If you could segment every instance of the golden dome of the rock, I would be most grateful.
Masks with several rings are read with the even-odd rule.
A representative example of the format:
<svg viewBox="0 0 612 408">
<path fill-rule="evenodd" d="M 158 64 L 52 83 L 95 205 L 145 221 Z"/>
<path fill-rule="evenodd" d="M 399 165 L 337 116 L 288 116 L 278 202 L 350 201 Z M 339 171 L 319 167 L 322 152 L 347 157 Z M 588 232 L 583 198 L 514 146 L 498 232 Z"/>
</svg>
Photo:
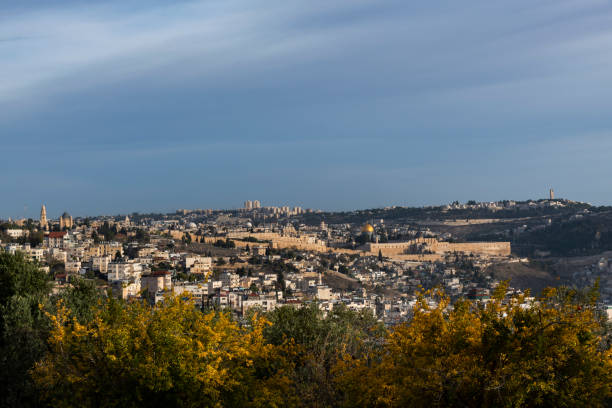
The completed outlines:
<svg viewBox="0 0 612 408">
<path fill-rule="evenodd" d="M 367 223 L 361 228 L 361 232 L 364 233 L 372 233 L 374 232 L 374 228 L 371 224 Z"/>
</svg>

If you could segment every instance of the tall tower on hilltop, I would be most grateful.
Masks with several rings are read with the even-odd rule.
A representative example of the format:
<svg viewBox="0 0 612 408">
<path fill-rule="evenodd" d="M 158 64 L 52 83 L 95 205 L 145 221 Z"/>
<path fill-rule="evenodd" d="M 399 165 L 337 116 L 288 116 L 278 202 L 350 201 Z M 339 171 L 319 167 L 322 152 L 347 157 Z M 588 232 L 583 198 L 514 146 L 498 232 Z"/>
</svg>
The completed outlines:
<svg viewBox="0 0 612 408">
<path fill-rule="evenodd" d="M 46 213 L 46 208 L 44 204 L 43 204 L 41 209 L 40 218 L 40 228 L 43 229 L 47 229 L 48 227 L 48 223 Z"/>
<path fill-rule="evenodd" d="M 549 191 L 549 198 L 550 200 L 554 200 L 554 190 L 551 188 Z"/>
</svg>

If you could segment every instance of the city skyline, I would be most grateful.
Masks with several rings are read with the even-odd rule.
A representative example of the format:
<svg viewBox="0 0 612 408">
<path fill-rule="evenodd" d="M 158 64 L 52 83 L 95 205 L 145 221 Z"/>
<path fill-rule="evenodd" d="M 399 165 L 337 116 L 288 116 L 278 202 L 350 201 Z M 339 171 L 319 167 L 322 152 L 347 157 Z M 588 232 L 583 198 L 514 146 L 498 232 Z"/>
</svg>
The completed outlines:
<svg viewBox="0 0 612 408">
<path fill-rule="evenodd" d="M 265 197 L 267 202 L 333 210 L 376 207 L 433 205 L 454 201 L 538 198 L 549 184 L 564 197 L 599 204 L 612 203 L 604 175 L 612 173 L 611 103 L 605 84 L 612 79 L 611 4 L 599 1 L 519 1 L 494 4 L 484 1 L 417 4 L 396 0 L 379 4 L 360 0 L 304 3 L 231 1 L 127 2 L 111 1 L 95 5 L 73 0 L 47 3 L 34 0 L 0 5 L 0 55 L 8 56 L 0 71 L 0 130 L 4 200 L 0 200 L 0 213 L 9 216 L 35 216 L 43 199 L 50 208 L 70 208 L 73 215 L 163 211 L 184 207 L 237 208 L 246 197 Z"/>
<path fill-rule="evenodd" d="M 397 207 L 410 208 L 418 208 L 451 206 L 457 203 L 463 205 L 474 201 L 478 204 L 495 203 L 499 203 L 507 201 L 522 202 L 546 200 L 557 201 L 563 201 L 568 200 L 579 203 L 594 204 L 578 200 L 573 200 L 563 197 L 556 197 L 552 189 L 547 191 L 548 196 L 536 197 L 527 198 L 523 200 L 517 200 L 510 198 L 480 201 L 472 200 L 452 200 L 442 203 L 434 203 L 423 205 L 401 205 L 391 203 L 385 206 L 371 207 L 357 207 L 341 209 L 329 209 L 303 206 L 292 203 L 285 202 L 281 203 L 268 203 L 264 201 L 256 200 L 246 200 L 241 205 L 217 208 L 202 206 L 189 207 L 181 206 L 164 210 L 155 209 L 151 210 L 120 211 L 113 213 L 84 213 L 74 214 L 78 217 L 97 217 L 131 215 L 135 213 L 140 214 L 170 214 L 186 210 L 191 211 L 211 210 L 214 211 L 247 211 L 247 213 L 254 210 L 269 209 L 274 209 L 292 211 L 298 210 L 300 214 L 307 211 L 337 212 L 358 211 L 373 209 L 380 209 Z M 22 214 L 8 215 L 0 213 L 0 220 L 7 219 L 17 220 L 21 219 L 44 220 L 43 225 L 49 219 L 59 219 L 67 213 L 62 207 L 56 208 L 56 211 L 51 210 L 51 216 L 47 218 L 47 203 L 43 202 L 40 206 L 37 212 L 38 216 L 31 214 L 35 212 L 27 206 L 24 207 Z"/>
</svg>

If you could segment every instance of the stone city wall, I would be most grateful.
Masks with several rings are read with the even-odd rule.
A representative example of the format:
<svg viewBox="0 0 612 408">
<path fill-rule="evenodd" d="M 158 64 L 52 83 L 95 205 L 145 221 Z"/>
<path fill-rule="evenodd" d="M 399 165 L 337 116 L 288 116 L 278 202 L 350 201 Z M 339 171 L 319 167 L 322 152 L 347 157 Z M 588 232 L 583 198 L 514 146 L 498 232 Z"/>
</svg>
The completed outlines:
<svg viewBox="0 0 612 408">
<path fill-rule="evenodd" d="M 511 252 L 510 242 L 480 242 L 460 243 L 438 242 L 436 238 L 419 238 L 403 242 L 379 243 L 368 243 L 356 250 L 330 247 L 324 242 L 312 236 L 302 236 L 298 237 L 284 236 L 278 233 L 245 233 L 229 233 L 227 237 L 204 237 L 204 242 L 212 244 L 218 240 L 224 240 L 228 238 L 234 241 L 237 247 L 245 247 L 248 243 L 250 246 L 265 245 L 280 249 L 293 248 L 301 250 L 350 254 L 356 254 L 362 256 L 377 256 L 380 252 L 384 256 L 400 260 L 414 260 L 419 261 L 430 260 L 434 261 L 441 260 L 443 254 L 456 252 L 470 254 L 492 256 L 509 256 Z M 433 252 L 433 254 L 410 254 L 406 253 L 412 247 L 418 247 L 424 250 Z M 264 242 L 239 241 L 250 237 Z"/>
<path fill-rule="evenodd" d="M 462 243 L 456 243 L 440 242 L 436 244 L 436 249 L 434 252 L 438 253 L 453 252 L 459 252 L 469 254 L 476 254 L 494 256 L 509 256 L 511 253 L 511 247 L 510 242 L 484 242 Z"/>
<path fill-rule="evenodd" d="M 470 254 L 475 254 L 493 256 L 509 256 L 511 252 L 511 247 L 510 242 L 481 242 L 459 243 L 439 242 L 434 238 L 418 238 L 411 241 L 390 243 L 370 243 L 366 244 L 364 250 L 372 255 L 378 255 L 379 251 L 383 256 L 404 255 L 410 255 L 405 253 L 412 247 L 416 246 L 421 247 L 425 250 L 430 251 L 436 254 L 442 254 L 450 252 L 456 252 Z"/>
</svg>

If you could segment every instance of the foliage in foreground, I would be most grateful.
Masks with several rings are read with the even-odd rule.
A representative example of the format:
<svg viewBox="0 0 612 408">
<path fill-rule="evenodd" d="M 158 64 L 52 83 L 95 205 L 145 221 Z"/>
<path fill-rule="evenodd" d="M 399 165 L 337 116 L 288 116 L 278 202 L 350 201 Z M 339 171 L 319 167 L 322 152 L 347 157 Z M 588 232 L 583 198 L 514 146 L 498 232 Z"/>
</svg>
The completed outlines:
<svg viewBox="0 0 612 408">
<path fill-rule="evenodd" d="M 3 386 L 0 395 L 0 406 L 19 406 L 36 404 L 37 399 L 36 392 L 28 373 L 34 362 L 43 357 L 46 350 L 45 340 L 48 327 L 44 314 L 39 309 L 38 305 L 46 300 L 50 289 L 49 278 L 35 265 L 27 261 L 22 254 L 12 255 L 0 249 L 0 382 Z"/>
<path fill-rule="evenodd" d="M 605 323 L 595 309 L 596 291 L 583 293 L 565 289 L 546 290 L 542 298 L 526 307 L 525 297 L 504 300 L 505 286 L 500 286 L 493 300 L 485 305 L 462 301 L 450 306 L 448 297 L 436 291 L 421 295 L 411 322 L 386 330 L 367 312 L 354 312 L 341 307 L 324 316 L 315 304 L 298 309 L 282 307 L 266 315 L 254 314 L 241 324 L 222 311 L 197 311 L 189 300 L 172 297 L 154 308 L 140 302 L 126 303 L 101 296 L 92 284 L 81 281 L 59 294 L 50 296 L 47 276 L 22 257 L 0 254 L 0 336 L 2 379 L 7 391 L 0 394 L 0 406 L 128 407 L 145 406 L 220 407 L 249 406 L 288 407 L 402 407 L 406 406 L 511 407 L 597 407 L 611 404 L 612 356 Z"/>
<path fill-rule="evenodd" d="M 610 403 L 612 380 L 612 363 L 610 347 L 604 335 L 605 322 L 599 318 L 596 308 L 594 292 L 585 299 L 578 299 L 579 292 L 560 289 L 548 289 L 538 302 L 526 308 L 524 296 L 515 297 L 507 303 L 502 302 L 507 285 L 500 285 L 493 300 L 484 306 L 465 301 L 457 302 L 448 313 L 449 299 L 443 293 L 437 293 L 437 306 L 431 306 L 424 297 L 420 298 L 411 322 L 398 327 L 389 334 L 383 350 L 378 359 L 371 361 L 347 357 L 339 365 L 339 386 L 346 391 L 348 406 L 415 407 L 429 406 L 488 407 L 522 407 L 543 406 L 566 407 L 591 407 L 604 406 Z"/>
<path fill-rule="evenodd" d="M 249 329 L 241 327 L 226 314 L 217 312 L 202 313 L 194 308 L 192 303 L 170 296 L 159 307 L 153 308 L 139 302 L 124 304 L 111 299 L 103 302 L 96 311 L 91 321 L 84 325 L 71 317 L 68 309 L 61 304 L 50 318 L 53 326 L 49 340 L 50 350 L 45 359 L 35 365 L 33 376 L 43 395 L 54 406 L 178 406 L 189 407 L 212 406 L 281 406 L 290 388 L 285 366 L 290 360 L 281 356 L 282 349 L 263 342 L 262 329 L 268 322 L 255 316 Z"/>
</svg>

